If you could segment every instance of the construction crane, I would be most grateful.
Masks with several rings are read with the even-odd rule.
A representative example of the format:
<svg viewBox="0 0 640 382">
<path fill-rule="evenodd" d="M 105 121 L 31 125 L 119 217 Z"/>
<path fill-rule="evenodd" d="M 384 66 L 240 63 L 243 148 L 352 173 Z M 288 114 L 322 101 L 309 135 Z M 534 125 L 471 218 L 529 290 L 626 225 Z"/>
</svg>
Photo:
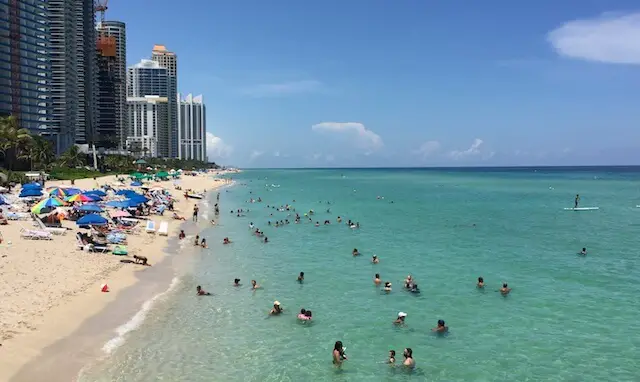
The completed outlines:
<svg viewBox="0 0 640 382">
<path fill-rule="evenodd" d="M 97 47 L 100 52 L 102 56 L 113 58 L 115 58 L 116 54 L 116 42 L 115 37 L 109 35 L 107 30 L 104 25 L 105 19 L 105 13 L 108 8 L 108 0 L 95 0 L 94 5 L 94 11 L 99 14 L 99 18 L 97 43 Z"/>
<path fill-rule="evenodd" d="M 104 23 L 105 19 L 105 13 L 108 8 L 108 0 L 95 0 L 94 5 L 94 9 L 96 13 L 100 13 L 100 24 Z"/>
</svg>

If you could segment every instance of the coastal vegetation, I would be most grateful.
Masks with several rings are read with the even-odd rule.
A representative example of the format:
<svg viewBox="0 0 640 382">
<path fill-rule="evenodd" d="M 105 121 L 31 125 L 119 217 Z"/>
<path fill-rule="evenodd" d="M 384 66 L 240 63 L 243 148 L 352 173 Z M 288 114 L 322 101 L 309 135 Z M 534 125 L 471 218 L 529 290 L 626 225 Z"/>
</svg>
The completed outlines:
<svg viewBox="0 0 640 382">
<path fill-rule="evenodd" d="M 134 171 L 145 172 L 147 168 L 156 169 L 192 169 L 219 168 L 218 164 L 192 160 L 183 160 L 172 158 L 153 158 L 140 156 L 145 154 L 139 150 L 128 150 L 126 154 L 98 154 L 96 157 L 97 171 L 94 167 L 93 155 L 82 152 L 78 146 L 74 145 L 60 155 L 56 155 L 53 142 L 39 135 L 32 134 L 26 129 L 20 127 L 17 119 L 12 116 L 0 117 L 0 172 L 4 174 L 1 181 L 21 183 L 26 180 L 24 173 L 30 171 L 47 172 L 52 179 L 68 180 L 101 176 L 117 173 L 129 173 Z"/>
</svg>

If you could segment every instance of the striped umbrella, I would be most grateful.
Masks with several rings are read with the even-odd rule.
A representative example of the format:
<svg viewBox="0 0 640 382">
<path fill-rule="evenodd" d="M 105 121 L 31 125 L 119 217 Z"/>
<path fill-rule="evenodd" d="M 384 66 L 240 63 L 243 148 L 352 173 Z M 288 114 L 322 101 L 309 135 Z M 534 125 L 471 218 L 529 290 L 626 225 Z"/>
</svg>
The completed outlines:
<svg viewBox="0 0 640 382">
<path fill-rule="evenodd" d="M 48 192 L 51 197 L 52 196 L 56 197 L 63 198 L 67 196 L 65 189 L 58 187 L 52 187 L 48 189 Z"/>
<path fill-rule="evenodd" d="M 53 208 L 61 206 L 65 205 L 64 204 L 64 202 L 58 198 L 54 197 L 50 197 L 48 198 L 43 200 L 39 202 L 32 207 L 31 211 L 36 214 L 39 214 L 42 209 L 47 208 Z"/>
<path fill-rule="evenodd" d="M 68 202 L 83 202 L 83 203 L 87 202 L 91 202 L 96 200 L 89 195 L 81 194 L 76 194 L 70 196 L 64 199 Z"/>
</svg>

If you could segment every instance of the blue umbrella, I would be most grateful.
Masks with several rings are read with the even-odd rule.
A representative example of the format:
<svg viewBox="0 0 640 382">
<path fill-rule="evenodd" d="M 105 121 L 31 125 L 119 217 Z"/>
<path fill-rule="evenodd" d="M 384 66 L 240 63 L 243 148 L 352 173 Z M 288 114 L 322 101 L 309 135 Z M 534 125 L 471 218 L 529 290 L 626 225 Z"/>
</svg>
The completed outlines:
<svg viewBox="0 0 640 382">
<path fill-rule="evenodd" d="M 77 194 L 82 193 L 82 190 L 81 190 L 77 188 L 64 188 L 64 192 L 65 192 L 67 196 L 69 196 Z"/>
<path fill-rule="evenodd" d="M 92 193 L 86 192 L 82 193 L 82 194 L 89 197 L 95 201 L 102 201 L 102 197 L 99 195 Z"/>
<path fill-rule="evenodd" d="M 128 208 L 137 206 L 140 203 L 130 200 L 125 200 L 123 201 L 111 201 L 106 203 L 107 208 L 108 207 L 117 208 Z"/>
<path fill-rule="evenodd" d="M 137 187 L 142 186 L 142 183 L 140 182 L 135 181 L 133 182 L 129 185 Z"/>
<path fill-rule="evenodd" d="M 33 188 L 29 189 L 22 189 L 20 195 L 19 193 L 19 197 L 37 197 L 42 196 L 42 194 L 41 189 Z"/>
<path fill-rule="evenodd" d="M 86 191 L 85 194 L 90 195 L 96 195 L 101 197 L 105 197 L 107 195 L 104 191 L 100 190 L 89 190 L 91 191 Z"/>
<path fill-rule="evenodd" d="M 24 184 L 22 187 L 23 191 L 25 189 L 42 189 L 42 186 L 38 183 L 27 183 L 29 184 Z"/>
<path fill-rule="evenodd" d="M 0 196 L 0 205 L 7 205 L 9 204 L 6 199 L 2 196 Z"/>
<path fill-rule="evenodd" d="M 76 221 L 76 224 L 80 226 L 93 225 L 105 225 L 108 223 L 107 219 L 99 215 L 95 214 L 91 213 L 93 214 L 88 214 L 82 217 Z"/>
<path fill-rule="evenodd" d="M 149 199 L 145 197 L 140 195 L 135 195 L 137 196 L 131 196 L 127 199 L 129 200 L 137 202 L 138 204 L 143 203 L 145 203 L 150 200 Z"/>
<path fill-rule="evenodd" d="M 90 212 L 96 212 L 98 213 L 103 212 L 103 209 L 99 206 L 95 204 L 84 204 L 77 208 L 81 211 Z"/>
</svg>

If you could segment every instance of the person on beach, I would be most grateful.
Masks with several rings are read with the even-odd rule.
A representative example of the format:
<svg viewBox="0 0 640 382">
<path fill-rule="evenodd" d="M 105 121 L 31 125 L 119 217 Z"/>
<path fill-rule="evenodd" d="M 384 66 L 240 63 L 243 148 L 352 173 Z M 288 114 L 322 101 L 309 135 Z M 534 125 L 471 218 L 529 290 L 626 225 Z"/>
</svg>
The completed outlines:
<svg viewBox="0 0 640 382">
<path fill-rule="evenodd" d="M 403 326 L 405 325 L 405 319 L 407 315 L 407 313 L 403 312 L 399 312 L 396 320 L 393 321 L 393 324 Z"/>
<path fill-rule="evenodd" d="M 438 333 L 444 333 L 448 332 L 448 326 L 446 326 L 445 321 L 441 319 L 437 321 L 437 327 L 433 328 L 432 331 Z"/>
<path fill-rule="evenodd" d="M 379 263 L 379 259 L 378 259 L 377 255 L 373 255 L 372 258 L 372 262 L 373 264 L 377 264 Z"/>
<path fill-rule="evenodd" d="M 298 276 L 297 280 L 299 283 L 303 283 L 304 281 L 304 272 L 300 272 L 299 276 Z"/>
<path fill-rule="evenodd" d="M 478 289 L 483 289 L 484 287 L 485 286 L 483 277 L 478 277 L 477 286 Z"/>
<path fill-rule="evenodd" d="M 203 238 L 200 244 L 201 247 L 204 248 L 208 248 L 208 246 L 206 242 L 206 240 L 207 239 Z"/>
<path fill-rule="evenodd" d="M 392 283 L 387 281 L 387 282 L 384 283 L 384 289 L 383 287 L 384 292 L 389 293 L 392 291 Z"/>
<path fill-rule="evenodd" d="M 198 297 L 199 296 L 208 296 L 212 294 L 203 290 L 202 288 L 199 284 L 196 288 Z"/>
<path fill-rule="evenodd" d="M 580 195 L 578 194 L 577 193 L 574 201 L 574 208 L 578 208 L 578 207 L 580 200 Z"/>
<path fill-rule="evenodd" d="M 252 289 L 255 290 L 261 288 L 260 285 L 257 284 L 256 280 L 251 280 Z"/>
<path fill-rule="evenodd" d="M 336 341 L 334 348 L 332 353 L 333 363 L 336 367 L 341 367 L 343 362 L 348 359 L 345 353 L 345 349 L 341 341 Z"/>
<path fill-rule="evenodd" d="M 379 286 L 382 282 L 380 278 L 380 274 L 376 273 L 374 277 L 374 285 Z"/>
<path fill-rule="evenodd" d="M 395 350 L 389 350 L 389 355 L 388 362 L 386 363 L 393 365 L 394 365 L 396 361 L 395 356 L 396 358 L 396 354 Z"/>
<path fill-rule="evenodd" d="M 271 315 L 280 315 L 284 310 L 281 306 L 280 302 L 278 301 L 274 301 L 273 306 L 269 313 Z"/>
<path fill-rule="evenodd" d="M 579 253 L 579 255 L 585 256 L 587 255 L 587 251 L 586 248 L 582 248 L 582 249 Z"/>
<path fill-rule="evenodd" d="M 238 278 L 236 278 L 235 280 L 234 278 L 234 282 L 233 286 L 237 287 L 241 286 L 240 281 L 242 280 Z"/>
<path fill-rule="evenodd" d="M 403 354 L 405 359 L 403 363 L 403 366 L 407 367 L 412 369 L 415 368 L 415 362 L 412 355 L 412 349 L 410 348 L 405 348 Z"/>
<path fill-rule="evenodd" d="M 186 238 L 186 234 L 185 234 L 184 230 L 181 230 L 178 237 L 180 241 L 181 240 L 183 239 Z"/>
<path fill-rule="evenodd" d="M 193 219 L 191 219 L 195 222 L 198 222 L 198 218 L 199 208 L 197 204 L 195 204 L 193 210 Z"/>
<path fill-rule="evenodd" d="M 360 252 L 356 249 L 358 248 L 354 248 L 352 252 L 352 254 L 354 257 L 360 255 Z"/>
<path fill-rule="evenodd" d="M 187 219 L 183 217 L 178 215 L 176 212 L 175 213 L 174 211 L 172 216 L 174 220 L 183 220 L 183 221 Z"/>
<path fill-rule="evenodd" d="M 503 283 L 502 288 L 499 290 L 500 292 L 503 296 L 507 296 L 510 293 L 511 289 L 512 288 L 509 288 L 507 283 Z"/>
</svg>

